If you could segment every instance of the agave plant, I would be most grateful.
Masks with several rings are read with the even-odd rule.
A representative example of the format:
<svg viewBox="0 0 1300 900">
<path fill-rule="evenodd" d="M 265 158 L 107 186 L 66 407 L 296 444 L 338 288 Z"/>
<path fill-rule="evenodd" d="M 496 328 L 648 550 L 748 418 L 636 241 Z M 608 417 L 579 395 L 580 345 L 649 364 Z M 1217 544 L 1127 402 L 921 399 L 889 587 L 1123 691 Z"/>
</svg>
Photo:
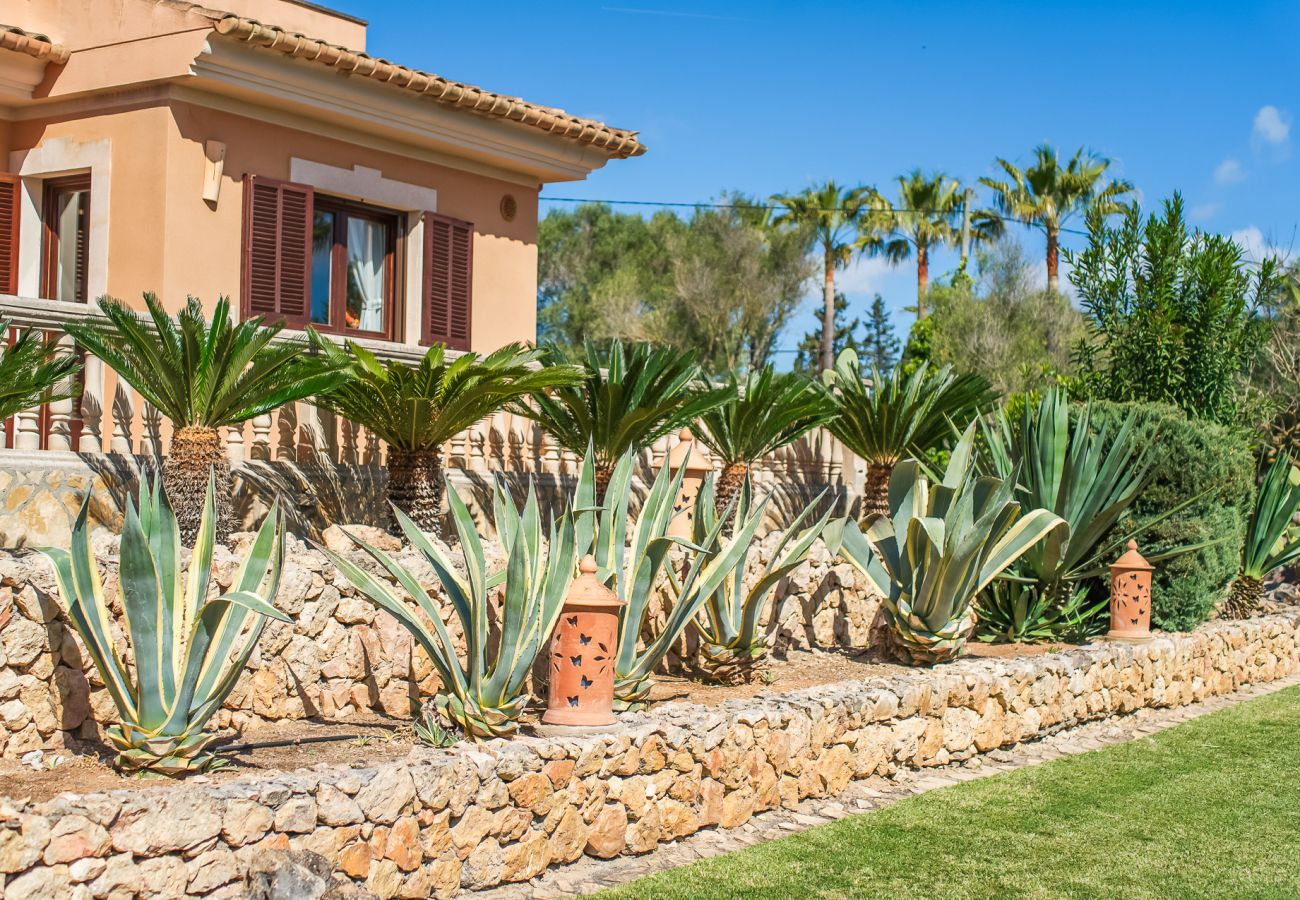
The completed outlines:
<svg viewBox="0 0 1300 900">
<path fill-rule="evenodd" d="M 719 513 L 733 503 L 754 462 L 797 440 L 811 430 L 827 423 L 835 414 L 834 402 L 821 385 L 797 373 L 776 374 L 771 365 L 750 372 L 743 382 L 731 375 L 726 401 L 700 415 L 699 440 L 711 449 L 723 467 L 715 489 L 715 504 Z"/>
<path fill-rule="evenodd" d="M 591 451 L 585 456 L 575 493 L 577 555 L 593 554 L 598 566 L 597 576 L 625 603 L 620 610 L 615 678 L 615 704 L 618 709 L 639 709 L 646 704 L 653 682 L 653 674 L 702 606 L 742 561 L 766 512 L 767 500 L 761 501 L 737 527 L 733 538 L 722 539 L 722 522 L 716 519 L 708 530 L 697 528 L 692 542 L 668 536 L 685 470 L 680 468 L 675 474 L 662 467 L 643 501 L 629 537 L 628 514 L 636 452 L 630 450 L 614 467 L 603 503 L 596 503 L 596 466 Z M 694 515 L 697 523 L 713 505 L 711 475 L 696 496 Z M 671 602 L 663 622 L 652 628 L 648 619 L 657 591 Z M 685 550 L 679 573 L 669 567 L 669 549 L 676 543 Z"/>
<path fill-rule="evenodd" d="M 975 624 L 974 597 L 1036 543 L 1068 527 L 1060 517 L 1046 509 L 1023 510 L 1013 498 L 1015 481 L 978 476 L 972 459 L 977 426 L 972 422 L 954 449 L 940 483 L 933 484 L 918 461 L 909 459 L 896 465 L 890 483 L 889 501 L 893 516 L 875 515 L 868 519 L 865 535 L 852 520 L 842 520 L 829 530 L 828 544 L 875 583 L 884 598 L 882 608 L 895 640 L 915 665 L 950 661 L 964 651 Z"/>
<path fill-rule="evenodd" d="M 469 510 L 454 490 L 448 496 L 463 558 L 465 575 L 458 571 L 444 545 L 431 539 L 400 509 L 393 510 L 403 533 L 434 569 L 458 620 L 465 647 L 463 658 L 442 619 L 439 607 L 408 570 L 387 554 L 351 534 L 352 541 L 394 579 L 406 596 L 358 565 L 324 547 L 319 548 L 366 598 L 399 621 L 427 653 L 441 681 L 434 701 L 436 709 L 453 730 L 478 741 L 513 734 L 530 697 L 524 683 L 535 660 L 557 622 L 577 567 L 573 518 L 566 513 L 550 525 L 548 543 L 542 544 L 541 517 L 535 491 L 530 487 L 522 516 L 499 482 L 493 488 L 498 537 L 507 562 L 503 571 L 487 572 L 484 548 Z M 500 588 L 499 638 L 494 639 L 488 610 Z M 436 736 L 426 719 L 422 726 Z M 408 597 L 420 612 L 408 605 Z"/>
<path fill-rule="evenodd" d="M 345 382 L 315 397 L 314 402 L 370 430 L 387 445 L 388 501 L 422 529 L 443 537 L 441 512 L 445 490 L 442 447 L 449 439 L 518 399 L 579 382 L 583 370 L 573 366 L 539 366 L 543 353 L 512 343 L 482 358 L 472 352 L 449 358 L 446 347 L 438 343 L 430 348 L 416 367 L 397 361 L 380 362 L 368 350 L 349 340 L 345 349 L 312 330 L 311 339 L 323 358 L 349 376 Z"/>
<path fill-rule="evenodd" d="M 53 338 L 43 336 L 39 330 L 25 329 L 18 332 L 11 343 L 0 342 L 0 421 L 35 406 L 72 397 L 72 376 L 81 366 L 74 355 L 60 353 Z M 0 336 L 7 336 L 11 328 L 10 320 L 0 318 Z"/>
<path fill-rule="evenodd" d="M 262 316 L 232 324 L 228 299 L 221 297 L 214 306 L 211 322 L 206 321 L 200 302 L 192 297 L 173 320 L 153 293 L 144 296 L 150 318 L 142 318 L 117 299 L 100 298 L 99 305 L 105 319 L 68 322 L 65 327 L 78 343 L 103 361 L 172 423 L 174 430 L 162 474 L 167 493 L 178 519 L 182 543 L 188 546 L 196 539 L 208 476 L 215 471 L 217 508 L 216 539 L 224 541 L 232 528 L 230 463 L 219 431 L 334 387 L 347 377 L 329 361 L 309 354 L 306 341 L 275 341 L 284 323 L 262 328 Z"/>
<path fill-rule="evenodd" d="M 840 353 L 834 369 L 824 373 L 825 381 L 832 387 L 838 414 L 827 424 L 832 433 L 867 463 L 862 515 L 888 515 L 891 474 L 896 464 L 905 457 L 920 459 L 937 450 L 946 449 L 959 434 L 961 428 L 992 405 L 996 397 L 989 382 L 977 374 L 954 374 L 948 366 L 934 372 L 924 363 L 908 377 L 898 366 L 885 375 L 874 369 L 870 381 L 864 381 L 855 350 L 849 348 Z"/>
<path fill-rule="evenodd" d="M 80 636 L 116 708 L 120 722 L 107 728 L 107 736 L 119 752 L 114 763 L 119 770 L 146 775 L 176 776 L 204 771 L 218 761 L 211 747 L 217 736 L 205 726 L 234 688 L 269 618 L 292 621 L 274 606 L 282 570 L 284 539 L 277 505 L 272 506 L 227 592 L 208 598 L 215 533 L 214 479 L 210 478 L 187 574 L 184 568 L 177 520 L 158 482 L 141 484 L 137 506 L 128 500 L 121 534 L 119 568 L 121 602 L 132 656 L 130 667 L 119 653 L 114 639 L 112 607 L 103 590 L 88 531 L 89 497 L 74 524 L 70 550 L 42 547 L 41 552 L 51 560 L 70 623 Z"/>
<path fill-rule="evenodd" d="M 1263 581 L 1269 574 L 1300 559 L 1300 530 L 1295 527 L 1294 519 L 1300 508 L 1300 470 L 1286 455 L 1280 455 L 1266 470 L 1248 521 L 1240 573 L 1233 583 L 1224 607 L 1224 614 L 1231 618 L 1245 618 L 1257 610 L 1263 597 Z"/>
<path fill-rule="evenodd" d="M 515 403 L 512 410 L 535 421 L 561 446 L 580 456 L 590 448 L 595 454 L 597 496 L 603 498 L 617 462 L 630 450 L 641 451 L 665 435 L 692 422 L 700 414 L 726 401 L 729 391 L 700 386 L 700 369 L 693 354 L 670 348 L 657 348 L 645 342 L 627 346 L 615 339 L 606 355 L 588 340 L 584 358 L 572 358 L 558 349 L 552 351 L 556 363 L 585 365 L 585 377 L 581 382 L 533 397 L 531 404 Z"/>
<path fill-rule="evenodd" d="M 829 508 L 820 518 L 801 530 L 801 526 L 810 520 L 820 501 L 819 497 L 804 508 L 782 533 L 767 563 L 758 571 L 755 583 L 746 590 L 744 585 L 750 553 L 757 542 L 747 542 L 738 561 L 716 589 L 707 596 L 695 625 L 701 640 L 698 656 L 691 661 L 696 674 L 708 681 L 727 684 L 752 683 L 769 650 L 769 643 L 759 620 L 767 599 L 780 580 L 804 564 L 830 518 Z M 738 523 L 750 521 L 753 503 L 753 484 L 746 478 L 730 513 Z M 704 505 L 693 522 L 695 542 L 703 542 L 716 526 L 719 515 L 711 505 Z"/>
</svg>

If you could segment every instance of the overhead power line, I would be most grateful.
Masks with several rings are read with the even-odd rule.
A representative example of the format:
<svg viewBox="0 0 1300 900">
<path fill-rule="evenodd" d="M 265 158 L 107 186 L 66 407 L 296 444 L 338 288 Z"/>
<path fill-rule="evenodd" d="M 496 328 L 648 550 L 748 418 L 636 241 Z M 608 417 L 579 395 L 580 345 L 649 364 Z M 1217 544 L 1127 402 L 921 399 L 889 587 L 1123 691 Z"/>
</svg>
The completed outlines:
<svg viewBox="0 0 1300 900">
<path fill-rule="evenodd" d="M 740 203 L 683 202 L 634 200 L 620 200 L 541 196 L 540 201 L 560 203 L 581 203 L 632 206 L 660 207 L 701 209 L 790 210 L 791 206 L 780 204 Z M 987 211 L 988 215 L 1003 221 L 1028 227 L 1041 228 L 1040 224 L 1026 220 Z M 944 213 L 952 211 L 929 209 L 915 209 L 891 207 L 891 211 L 903 213 Z M 1089 233 L 1084 230 L 1062 227 L 1059 232 L 1086 236 Z M 843 207 L 830 207 L 828 208 L 803 208 L 824 212 L 842 211 Z"/>
</svg>

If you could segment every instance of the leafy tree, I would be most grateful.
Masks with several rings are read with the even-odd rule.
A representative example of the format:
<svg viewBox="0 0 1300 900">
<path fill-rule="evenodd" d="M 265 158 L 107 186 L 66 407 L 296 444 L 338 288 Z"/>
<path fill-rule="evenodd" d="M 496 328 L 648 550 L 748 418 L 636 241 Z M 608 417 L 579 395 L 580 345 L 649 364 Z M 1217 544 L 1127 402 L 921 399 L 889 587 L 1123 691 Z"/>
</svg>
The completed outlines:
<svg viewBox="0 0 1300 900">
<path fill-rule="evenodd" d="M 933 355 L 934 316 L 914 321 L 909 333 L 898 367 L 905 376 L 910 376 L 922 366 L 930 362 Z"/>
<path fill-rule="evenodd" d="M 883 373 L 888 373 L 898 361 L 901 345 L 894 331 L 891 319 L 882 297 L 878 292 L 874 297 L 866 325 L 866 335 L 862 345 L 863 354 L 870 365 Z"/>
<path fill-rule="evenodd" d="M 1119 212 L 1124 208 L 1124 198 L 1135 190 L 1131 182 L 1116 179 L 1106 180 L 1106 173 L 1111 163 L 1109 159 L 1085 152 L 1081 147 L 1063 167 L 1057 149 L 1045 144 L 1034 149 L 1034 162 L 1024 170 L 1000 157 L 996 161 L 1010 180 L 981 178 L 979 182 L 993 190 L 996 209 L 1007 216 L 1027 222 L 1041 229 L 1046 237 L 1047 290 L 1056 292 L 1059 287 L 1059 235 L 1064 224 L 1077 215 L 1091 213 L 1103 217 Z"/>
<path fill-rule="evenodd" d="M 441 447 L 452 437 L 522 397 L 579 382 L 585 370 L 571 365 L 535 365 L 544 358 L 543 352 L 512 343 L 484 357 L 469 352 L 449 360 L 444 344 L 432 345 L 416 367 L 397 360 L 379 361 L 371 352 L 349 340 L 345 349 L 312 331 L 312 340 L 321 356 L 349 376 L 346 382 L 314 398 L 316 403 L 371 431 L 387 444 L 387 499 L 421 529 L 443 537 L 441 509 L 446 488 Z"/>
<path fill-rule="evenodd" d="M 607 204 L 591 203 L 568 210 L 552 209 L 539 224 L 538 340 L 570 349 L 581 348 L 585 339 L 594 335 L 619 336 L 625 332 L 618 312 L 630 309 L 639 310 L 643 304 L 652 308 L 663 298 L 669 283 L 669 262 L 656 231 L 672 228 L 678 217 L 667 213 L 650 221 L 640 215 L 614 212 Z"/>
<path fill-rule="evenodd" d="M 819 362 L 822 370 L 831 370 L 835 359 L 834 341 L 835 323 L 835 272 L 846 267 L 852 257 L 863 225 L 867 223 L 870 211 L 871 191 L 862 187 L 842 188 L 832 180 L 818 187 L 810 188 L 799 194 L 777 195 L 771 200 L 785 208 L 774 217 L 774 223 L 788 225 L 800 233 L 811 235 L 812 244 L 820 254 L 823 274 L 823 304 Z"/>
<path fill-rule="evenodd" d="M 232 530 L 230 464 L 220 430 L 334 388 L 348 377 L 330 360 L 309 354 L 307 341 L 275 341 L 284 323 L 263 327 L 261 316 L 233 324 L 228 300 L 222 297 L 216 303 L 209 323 L 198 299 L 191 297 L 174 319 L 168 315 L 154 293 L 144 295 L 150 318 L 141 317 L 120 301 L 105 297 L 98 300 L 105 320 L 87 319 L 65 323 L 65 329 L 85 349 L 99 358 L 174 425 L 170 449 L 163 466 L 163 483 L 179 524 L 181 541 L 192 544 L 198 532 L 211 472 L 216 478 L 216 536 L 223 541 Z"/>
<path fill-rule="evenodd" d="M 836 293 L 834 305 L 834 315 L 835 325 L 833 339 L 833 349 L 836 356 L 846 349 L 852 349 L 864 356 L 870 356 L 867 346 L 865 336 L 858 336 L 864 324 L 857 318 L 848 319 L 848 301 L 842 293 Z M 820 362 L 821 346 L 821 328 L 814 331 L 805 333 L 797 348 L 793 369 L 798 372 L 814 375 L 822 371 Z"/>
<path fill-rule="evenodd" d="M 934 309 L 929 319 L 930 359 L 941 365 L 951 365 L 956 371 L 981 373 L 1003 394 L 1012 394 L 1033 390 L 1072 374 L 1071 352 L 1086 333 L 1082 316 L 1062 294 L 1042 290 L 1019 242 L 1006 238 L 992 247 L 977 252 L 978 280 L 954 278 L 951 284 L 937 284 L 930 293 Z"/>
<path fill-rule="evenodd" d="M 927 314 L 930 251 L 935 248 L 955 245 L 959 236 L 957 225 L 965 198 L 960 182 L 939 172 L 928 175 L 916 168 L 910 174 L 897 177 L 898 196 L 892 205 L 878 194 L 873 195 L 873 215 L 876 228 L 864 230 L 858 241 L 860 249 L 885 256 L 891 263 L 900 264 L 915 254 L 917 264 L 917 319 L 924 319 Z M 987 211 L 979 211 L 972 214 L 972 237 L 976 242 L 990 239 L 1001 231 L 1001 220 Z"/>
<path fill-rule="evenodd" d="M 1079 254 L 1066 253 L 1074 283 L 1094 339 L 1080 347 L 1079 357 L 1085 385 L 1093 397 L 1119 401 L 1138 400 L 1172 404 L 1194 416 L 1231 424 L 1241 417 L 1242 379 L 1269 337 L 1269 322 L 1261 313 L 1261 305 L 1279 289 L 1277 261 L 1269 259 L 1254 267 L 1246 262 L 1243 249 L 1228 237 L 1187 230 L 1181 196 L 1177 194 L 1163 205 L 1163 213 L 1143 220 L 1137 205 L 1129 209 L 1118 227 L 1108 227 L 1099 212 L 1088 217 L 1089 247 Z"/>
</svg>

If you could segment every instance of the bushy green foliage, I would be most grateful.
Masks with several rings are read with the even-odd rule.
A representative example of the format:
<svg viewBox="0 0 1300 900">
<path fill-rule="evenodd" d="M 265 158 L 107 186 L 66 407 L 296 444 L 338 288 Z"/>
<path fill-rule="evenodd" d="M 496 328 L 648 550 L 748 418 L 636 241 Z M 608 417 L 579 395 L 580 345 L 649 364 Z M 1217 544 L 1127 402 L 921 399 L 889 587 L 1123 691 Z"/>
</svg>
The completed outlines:
<svg viewBox="0 0 1300 900">
<path fill-rule="evenodd" d="M 1071 352 L 1085 333 L 1083 317 L 1063 294 L 1043 290 L 1021 244 L 1009 238 L 976 255 L 979 273 L 977 280 L 955 279 L 953 283 L 936 285 L 929 294 L 933 310 L 930 320 L 931 359 L 940 365 L 952 365 L 958 371 L 980 373 L 1005 395 L 1052 385 L 1072 372 Z"/>
<path fill-rule="evenodd" d="M 1136 205 L 1127 210 L 1120 225 L 1110 228 L 1099 215 L 1088 217 L 1089 246 L 1079 254 L 1066 253 L 1073 267 L 1070 275 L 1092 331 L 1091 341 L 1080 346 L 1081 375 L 1091 397 L 1118 401 L 1137 400 L 1175 404 L 1192 416 L 1231 424 L 1240 420 L 1242 395 L 1241 382 L 1269 337 L 1269 323 L 1260 310 L 1277 291 L 1279 277 L 1274 259 L 1249 265 L 1241 246 L 1228 237 L 1188 230 L 1181 197 L 1176 193 L 1159 214 L 1143 220 Z"/>
<path fill-rule="evenodd" d="M 1166 630 L 1188 630 L 1204 620 L 1224 595 L 1224 589 L 1237 573 L 1247 519 L 1253 502 L 1255 465 L 1248 436 L 1243 430 L 1205 420 L 1190 418 L 1175 407 L 1163 404 L 1096 402 L 1091 407 L 1094 428 L 1118 429 L 1126 417 L 1134 413 L 1134 444 L 1139 447 L 1151 446 L 1147 461 L 1150 466 L 1149 480 L 1127 514 L 1114 527 L 1125 532 L 1166 514 L 1171 508 L 1199 496 L 1195 502 L 1143 532 L 1138 542 L 1145 555 L 1210 541 L 1215 543 L 1157 564 L 1153 588 L 1153 623 Z"/>
</svg>

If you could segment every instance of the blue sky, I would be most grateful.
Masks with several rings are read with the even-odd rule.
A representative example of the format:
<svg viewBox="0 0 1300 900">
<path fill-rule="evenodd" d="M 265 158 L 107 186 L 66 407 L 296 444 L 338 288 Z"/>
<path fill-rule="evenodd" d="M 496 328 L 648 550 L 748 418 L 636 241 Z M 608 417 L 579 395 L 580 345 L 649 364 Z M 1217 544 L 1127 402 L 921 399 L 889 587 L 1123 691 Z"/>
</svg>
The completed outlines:
<svg viewBox="0 0 1300 900">
<path fill-rule="evenodd" d="M 706 201 L 726 189 L 761 195 L 797 189 L 827 178 L 886 187 L 895 176 L 920 165 L 969 180 L 988 174 L 997 155 L 1024 162 L 1033 146 L 1046 141 L 1070 150 L 1082 144 L 1114 159 L 1116 173 L 1133 181 L 1149 206 L 1180 189 L 1197 226 L 1238 236 L 1253 254 L 1270 245 L 1300 251 L 1300 157 L 1295 119 L 1300 112 L 1300 74 L 1295 55 L 1300 3 L 887 4 L 849 3 L 800 4 L 616 0 L 606 3 L 514 3 L 430 4 L 426 1 L 333 0 L 334 6 L 370 20 L 370 53 L 640 131 L 650 151 L 638 159 L 612 162 L 583 183 L 549 185 L 542 195 L 665 201 Z M 853 311 L 862 313 L 876 290 L 883 294 L 904 333 L 910 318 L 900 310 L 915 300 L 914 267 L 889 268 L 882 260 L 863 260 L 843 277 Z M 781 345 L 789 347 L 815 322 L 811 298 Z M 1042 254 L 1042 235 L 1027 231 L 1021 238 L 1034 257 Z M 956 264 L 946 253 L 932 267 L 940 275 Z"/>
</svg>

